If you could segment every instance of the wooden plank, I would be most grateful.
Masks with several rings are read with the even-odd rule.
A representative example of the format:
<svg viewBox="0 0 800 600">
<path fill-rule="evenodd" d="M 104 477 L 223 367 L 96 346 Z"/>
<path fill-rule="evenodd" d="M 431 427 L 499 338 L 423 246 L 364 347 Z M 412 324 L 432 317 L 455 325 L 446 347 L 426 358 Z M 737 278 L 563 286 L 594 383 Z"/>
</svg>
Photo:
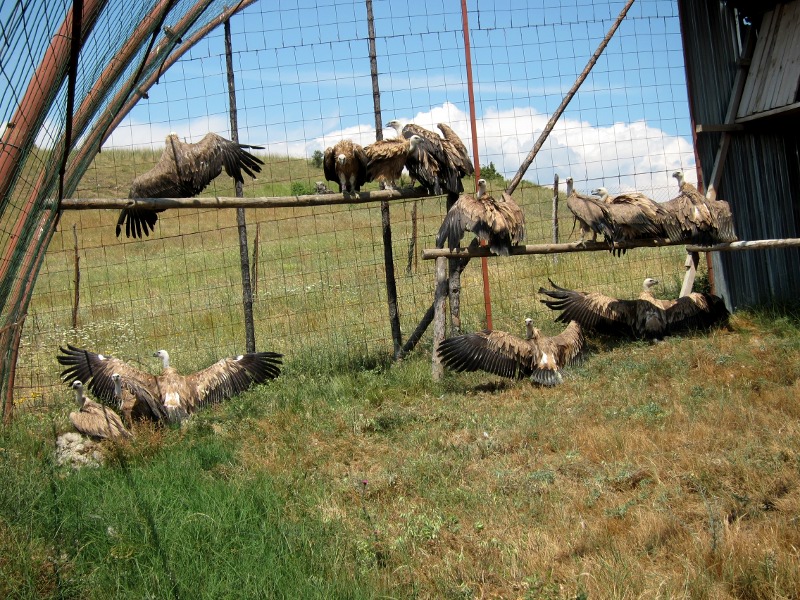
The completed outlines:
<svg viewBox="0 0 800 600">
<path fill-rule="evenodd" d="M 784 118 L 800 112 L 800 102 L 796 102 L 787 106 L 775 108 L 764 112 L 751 114 L 745 117 L 737 118 L 736 123 L 748 124 L 748 131 L 754 131 L 749 124 L 758 120 L 776 117 Z"/>
<path fill-rule="evenodd" d="M 774 35 L 775 39 L 772 52 L 768 85 L 765 88 L 765 94 L 762 105 L 762 110 L 768 110 L 786 104 L 779 102 L 778 95 L 785 73 L 785 61 L 789 55 L 794 44 L 793 36 L 787 36 L 783 27 L 787 16 L 787 10 L 785 6 L 781 5 L 775 9 L 779 13 L 777 18 L 778 24 Z"/>
<path fill-rule="evenodd" d="M 778 5 L 772 13 L 769 30 L 765 34 L 761 33 L 759 36 L 759 42 L 763 38 L 765 46 L 765 55 L 764 60 L 756 76 L 755 100 L 752 109 L 753 112 L 760 112 L 771 107 L 765 107 L 768 102 L 768 88 L 770 87 L 776 66 L 775 61 L 775 46 L 778 26 L 780 19 L 781 7 Z"/>
<path fill-rule="evenodd" d="M 744 86 L 742 98 L 737 116 L 742 117 L 751 114 L 757 91 L 758 80 L 762 71 L 765 58 L 766 33 L 769 29 L 772 19 L 773 14 L 770 10 L 763 17 L 761 28 L 761 33 L 755 47 L 749 71 L 749 75 Z"/>
<path fill-rule="evenodd" d="M 795 2 L 786 6 L 784 16 L 781 23 L 780 35 L 781 43 L 785 45 L 786 51 L 782 60 L 783 76 L 776 94 L 774 106 L 783 106 L 793 103 L 797 100 L 797 90 L 800 79 L 800 44 L 796 40 L 797 33 L 800 28 L 800 2 Z"/>
<path fill-rule="evenodd" d="M 740 132 L 745 130 L 745 126 L 735 123 L 727 123 L 723 124 L 699 124 L 695 126 L 695 133 L 721 133 Z"/>
<path fill-rule="evenodd" d="M 116 209 L 131 207 L 147 209 L 214 208 L 276 208 L 366 203 L 387 200 L 396 200 L 420 198 L 429 196 L 424 189 L 419 187 L 412 189 L 367 191 L 354 194 L 344 194 L 336 193 L 298 196 L 241 198 L 233 197 L 157 198 L 140 199 L 116 198 L 64 199 L 60 206 L 62 210 Z"/>
<path fill-rule="evenodd" d="M 692 291 L 696 275 L 697 267 L 699 263 L 699 252 L 689 252 L 685 262 L 686 272 L 680 293 L 680 297 L 688 296 Z"/>
<path fill-rule="evenodd" d="M 672 242 L 668 240 L 642 240 L 634 242 L 616 243 L 614 248 L 625 249 L 632 249 L 642 247 L 660 247 L 685 245 L 687 252 L 735 251 L 795 247 L 800 247 L 800 238 L 786 238 L 784 239 L 771 239 L 725 243 L 707 246 L 692 244 L 688 244 L 684 241 Z M 556 244 L 522 245 L 512 247 L 509 254 L 513 256 L 578 252 L 608 251 L 610 247 L 606 243 L 586 241 L 584 246 L 579 242 Z M 458 248 L 453 250 L 436 248 L 422 250 L 422 256 L 424 260 L 443 258 L 461 258 L 494 257 L 487 246 L 474 247 L 468 248 Z"/>
<path fill-rule="evenodd" d="M 447 280 L 447 260 L 442 257 L 436 259 L 436 273 L 434 307 L 433 340 L 432 359 L 432 377 L 434 381 L 440 380 L 443 375 L 443 368 L 438 351 L 440 343 L 445 339 L 445 300 L 447 296 L 448 289 Z"/>
</svg>

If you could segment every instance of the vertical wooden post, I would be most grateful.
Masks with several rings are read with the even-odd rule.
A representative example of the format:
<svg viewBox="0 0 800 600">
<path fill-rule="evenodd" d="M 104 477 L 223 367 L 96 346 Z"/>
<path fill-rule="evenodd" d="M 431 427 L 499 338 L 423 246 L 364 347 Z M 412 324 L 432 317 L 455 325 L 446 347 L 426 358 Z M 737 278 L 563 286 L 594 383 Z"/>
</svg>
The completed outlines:
<svg viewBox="0 0 800 600">
<path fill-rule="evenodd" d="M 410 275 L 412 272 L 412 265 L 415 270 L 417 266 L 417 260 L 416 245 L 418 233 L 418 225 L 417 221 L 418 217 L 418 201 L 414 200 L 412 204 L 411 217 L 412 228 L 411 231 L 411 239 L 409 243 L 408 259 L 407 264 L 406 273 Z"/>
<path fill-rule="evenodd" d="M 255 352 L 255 339 L 253 313 L 253 295 L 250 278 L 246 220 L 244 208 L 237 208 L 237 220 L 239 239 L 245 330 L 246 352 Z M 232 54 L 230 24 L 229 20 L 225 20 L 224 29 L 227 76 L 229 99 L 232 142 L 239 143 L 238 130 L 238 120 Z M 243 197 L 243 184 L 237 181 L 235 191 L 237 197 Z"/>
<path fill-rule="evenodd" d="M 699 252 L 688 252 L 687 257 L 685 262 L 686 272 L 680 293 L 680 297 L 688 296 L 692 291 L 696 274 L 696 270 L 699 263 Z"/>
<path fill-rule="evenodd" d="M 558 188 L 559 184 L 559 174 L 554 174 L 554 192 L 552 204 L 552 242 L 555 244 L 559 243 L 559 223 L 558 214 L 559 192 Z M 553 262 L 554 264 L 558 262 L 558 255 L 553 253 Z"/>
<path fill-rule="evenodd" d="M 260 230 L 260 222 L 256 222 L 256 233 L 255 233 L 251 268 L 251 272 L 252 294 L 254 298 L 258 298 L 258 276 L 259 254 Z"/>
<path fill-rule="evenodd" d="M 436 275 L 434 309 L 433 338 L 432 365 L 432 376 L 435 381 L 441 380 L 443 373 L 443 368 L 438 353 L 439 344 L 445 339 L 445 301 L 448 292 L 447 259 L 441 257 L 436 259 Z"/>
<path fill-rule="evenodd" d="M 77 224 L 73 224 L 74 248 L 74 300 L 72 314 L 72 328 L 77 330 L 80 292 L 80 271 L 79 260 L 80 262 L 77 229 Z"/>
<path fill-rule="evenodd" d="M 389 316 L 392 335 L 395 359 L 400 359 L 402 355 L 402 338 L 397 301 L 397 291 L 393 255 L 389 203 L 385 200 L 381 200 L 382 234 L 384 250 L 385 277 L 386 281 Z M 382 140 L 382 124 L 375 38 L 375 33 L 372 0 L 366 0 L 369 44 L 370 67 L 373 91 L 373 99 L 376 129 L 376 140 Z"/>
</svg>

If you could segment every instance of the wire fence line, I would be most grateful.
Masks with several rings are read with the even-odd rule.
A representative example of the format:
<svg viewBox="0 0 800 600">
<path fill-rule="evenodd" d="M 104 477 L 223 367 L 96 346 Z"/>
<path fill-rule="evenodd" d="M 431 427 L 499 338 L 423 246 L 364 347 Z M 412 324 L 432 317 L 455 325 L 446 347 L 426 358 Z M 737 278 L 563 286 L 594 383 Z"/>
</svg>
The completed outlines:
<svg viewBox="0 0 800 600">
<path fill-rule="evenodd" d="M 67 394 L 58 381 L 57 346 L 72 343 L 154 368 L 152 351 L 166 347 L 178 369 L 189 370 L 244 349 L 241 278 L 235 213 L 229 210 L 185 209 L 162 212 L 155 233 L 143 241 L 114 237 L 115 210 L 65 211 L 42 262 L 22 333 L 14 388 L 17 408 L 49 407 Z M 315 154 L 344 136 L 366 144 L 375 138 L 363 2 L 255 3 L 231 20 L 241 142 L 264 145 L 262 172 L 243 187 L 249 198 L 311 194 L 324 177 Z M 660 201 L 675 195 L 668 174 L 676 168 L 693 169 L 676 8 L 669 3 L 640 1 L 632 9 L 550 136 L 515 195 L 528 221 L 527 243 L 549 242 L 553 234 L 553 189 L 535 186 L 571 175 L 584 192 L 600 183 L 612 191 L 643 187 Z M 368 204 L 246 209 L 249 249 L 257 274 L 253 306 L 256 347 L 284 352 L 286 360 L 315 361 L 319 366 L 361 363 L 393 353 L 386 304 L 380 205 Z M 625 3 L 584 3 L 565 1 L 549 10 L 506 8 L 480 1 L 469 12 L 481 165 L 493 194 L 500 193 Z M 170 69 L 117 128 L 76 185 L 73 198 L 123 198 L 133 177 L 152 167 L 170 130 L 193 142 L 207 131 L 229 132 L 222 32 L 214 29 Z M 384 121 L 399 117 L 433 129 L 438 121 L 449 122 L 471 148 L 460 10 L 456 2 L 432 2 L 420 8 L 375 1 L 376 44 Z M 562 285 L 626 295 L 637 294 L 644 276 L 657 276 L 675 296 L 682 280 L 685 250 L 676 247 L 633 250 L 619 258 L 598 252 L 551 257 L 523 256 L 488 260 L 494 327 L 522 333 L 522 319 L 531 315 L 546 329 L 556 327 L 534 292 L 550 278 Z M 444 198 L 393 200 L 390 209 L 401 332 L 406 340 L 433 301 L 434 261 L 412 261 L 406 271 L 407 256 L 431 247 L 445 210 Z M 478 266 L 469 266 L 462 279 L 462 327 L 467 330 L 483 327 L 483 300 Z M 13 193 L 24 198 L 51 161 L 41 134 Z M 100 63 L 113 45 L 109 39 L 91 39 L 84 47 L 82 61 Z M 81 276 L 77 328 L 72 327 L 76 251 L 73 224 L 77 234 Z M 571 216 L 560 202 L 560 240 L 575 240 Z M 232 196 L 232 183 L 223 175 L 203 195 Z M 50 139 L 57 139 L 63 119 L 52 122 Z M 1 226 L 5 234 L 15 213 L 11 206 Z"/>
</svg>

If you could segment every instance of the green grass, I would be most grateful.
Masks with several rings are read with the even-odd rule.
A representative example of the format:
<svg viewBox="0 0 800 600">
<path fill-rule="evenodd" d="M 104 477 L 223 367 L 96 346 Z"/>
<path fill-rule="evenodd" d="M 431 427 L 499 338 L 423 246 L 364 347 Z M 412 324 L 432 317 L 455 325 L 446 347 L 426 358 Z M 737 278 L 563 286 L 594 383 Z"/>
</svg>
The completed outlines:
<svg viewBox="0 0 800 600">
<path fill-rule="evenodd" d="M 97 597 L 456 598 L 794 598 L 799 587 L 800 435 L 800 319 L 797 307 L 774 307 L 734 315 L 732 328 L 650 344 L 590 338 L 590 355 L 558 388 L 545 389 L 481 374 L 447 374 L 439 383 L 431 379 L 429 332 L 409 358 L 393 364 L 385 294 L 379 209 L 369 206 L 248 210 L 250 256 L 257 223 L 260 235 L 258 292 L 254 306 L 258 347 L 285 353 L 285 372 L 275 381 L 194 416 L 185 429 L 140 430 L 130 446 L 106 449 L 106 465 L 76 473 L 53 466 L 54 435 L 70 429 L 71 393 L 58 379 L 57 346 L 70 342 L 156 370 L 151 351 L 167 347 L 178 369 L 188 372 L 243 349 L 237 235 L 233 211 L 167 211 L 147 242 L 115 239 L 115 211 L 66 212 L 41 271 L 23 333 L 16 385 L 17 418 L 0 433 L 0 596 L 15 598 Z M 535 292 L 551 278 L 560 285 L 626 297 L 636 296 L 646 275 L 662 280 L 661 298 L 677 296 L 683 276 L 683 248 L 631 250 L 620 259 L 601 252 L 488 260 L 495 328 L 522 332 L 522 318 L 530 315 L 547 334 L 560 329 Z M 432 301 L 433 263 L 424 260 L 406 274 L 412 201 L 390 205 L 402 333 L 407 336 Z M 155 154 L 103 152 L 82 182 L 81 197 L 125 196 L 129 180 L 155 161 Z M 270 156 L 263 180 L 247 183 L 246 195 L 284 195 L 295 182 L 312 184 L 323 176 L 305 161 Z M 550 240 L 551 191 L 525 183 L 515 195 L 527 215 L 529 244 Z M 466 331 L 484 327 L 480 268 L 477 260 L 463 273 L 462 321 Z M 443 199 L 419 200 L 419 250 L 430 245 L 443 216 Z M 70 325 L 74 270 L 73 223 L 79 236 L 81 307 L 77 329 Z M 562 204 L 562 239 L 576 239 Z M 223 183 L 210 194 L 230 195 Z"/>
<path fill-rule="evenodd" d="M 106 466 L 73 473 L 52 466 L 53 429 L 66 430 L 66 403 L 48 414 L 25 414 L 0 436 L 0 557 L 0 595 L 15 597 L 318 597 L 471 598 L 479 596 L 525 598 L 792 598 L 800 585 L 800 530 L 795 526 L 800 503 L 800 411 L 797 401 L 800 378 L 800 319 L 797 311 L 777 308 L 735 315 L 731 328 L 649 344 L 592 339 L 592 354 L 558 388 L 546 389 L 481 374 L 447 374 L 441 382 L 431 382 L 429 356 L 421 350 L 396 365 L 380 353 L 352 362 L 300 354 L 276 381 L 195 415 L 185 429 L 141 430 L 131 446 L 107 449 Z"/>
</svg>

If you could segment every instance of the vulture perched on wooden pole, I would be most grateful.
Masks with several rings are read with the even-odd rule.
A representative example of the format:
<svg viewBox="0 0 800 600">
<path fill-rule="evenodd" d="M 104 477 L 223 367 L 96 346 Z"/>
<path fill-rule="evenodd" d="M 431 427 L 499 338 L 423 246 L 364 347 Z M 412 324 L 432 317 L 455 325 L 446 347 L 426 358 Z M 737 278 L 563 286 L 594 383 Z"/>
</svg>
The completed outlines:
<svg viewBox="0 0 800 600">
<path fill-rule="evenodd" d="M 69 418 L 74 428 L 80 433 L 95 439 L 108 439 L 115 440 L 128 439 L 133 436 L 124 426 L 118 414 L 108 407 L 94 402 L 84 395 L 84 387 L 82 381 L 75 379 L 70 386 L 75 392 L 76 401 L 79 407 L 79 411 L 69 413 Z"/>
<path fill-rule="evenodd" d="M 420 136 L 413 136 L 408 139 L 398 138 L 379 140 L 363 148 L 367 158 L 367 181 L 379 180 L 384 182 L 385 187 L 392 189 L 396 188 L 396 183 L 400 178 L 408 156 L 414 151 L 421 140 Z"/>
<path fill-rule="evenodd" d="M 595 243 L 598 234 L 602 234 L 605 241 L 609 244 L 610 250 L 613 250 L 613 241 L 615 235 L 608 208 L 604 203 L 595 198 L 578 193 L 573 186 L 573 177 L 566 177 L 567 189 L 567 206 L 574 216 L 574 223 L 580 225 L 580 244 L 584 246 L 587 233 L 592 233 L 591 241 Z"/>
<path fill-rule="evenodd" d="M 475 195 L 463 193 L 448 211 L 436 237 L 436 248 L 443 248 L 446 242 L 451 249 L 457 247 L 466 231 L 471 231 L 480 239 L 486 241 L 492 254 L 508 256 L 512 246 L 522 243 L 525 237 L 525 220 L 523 212 L 509 194 L 503 192 L 499 200 L 489 195 L 486 189 L 486 180 L 480 178 L 477 183 L 478 190 Z"/>
<path fill-rule="evenodd" d="M 437 134 L 418 125 L 411 123 L 402 126 L 398 120 L 393 120 L 387 123 L 387 128 L 392 128 L 397 132 L 397 136 L 409 139 L 413 136 L 417 136 L 421 139 L 413 151 L 409 153 L 405 165 L 412 179 L 418 181 L 431 194 L 439 195 L 446 193 L 449 201 L 454 202 L 464 190 L 461 179 L 467 168 L 459 151 L 448 141 Z"/>
<path fill-rule="evenodd" d="M 726 322 L 729 314 L 722 298 L 711 294 L 695 293 L 670 301 L 656 300 L 650 289 L 659 282 L 652 278 L 646 278 L 643 285 L 643 290 L 638 299 L 629 300 L 610 297 L 597 292 L 590 293 L 570 290 L 558 286 L 549 280 L 553 290 L 539 289 L 539 293 L 550 297 L 540 301 L 553 310 L 561 311 L 555 320 L 561 322 L 577 321 L 585 330 L 617 336 L 638 338 L 657 339 L 682 331 L 705 329 Z"/>
<path fill-rule="evenodd" d="M 436 127 L 440 129 L 444 138 L 449 144 L 454 152 L 453 154 L 446 143 L 445 148 L 452 161 L 458 169 L 460 177 L 462 177 L 474 175 L 474 167 L 471 157 L 467 148 L 461 139 L 451 127 L 444 123 L 438 123 Z"/>
<path fill-rule="evenodd" d="M 730 205 L 725 201 L 708 199 L 693 185 L 685 181 L 684 171 L 679 170 L 672 173 L 678 182 L 680 194 L 662 205 L 667 210 L 674 215 L 681 232 L 681 240 L 706 245 L 723 242 L 732 242 L 737 240 Z"/>
<path fill-rule="evenodd" d="M 252 385 L 276 378 L 280 373 L 282 355 L 274 352 L 260 352 L 244 354 L 234 358 L 224 358 L 207 368 L 186 376 L 181 375 L 170 365 L 168 351 L 160 350 L 153 354 L 162 360 L 162 373 L 157 376 L 142 371 L 118 359 L 68 345 L 67 349 L 60 348 L 61 353 L 57 357 L 59 363 L 67 367 L 61 374 L 62 379 L 87 381 L 88 388 L 100 400 L 106 402 L 120 402 L 115 393 L 114 374 L 120 374 L 124 388 L 136 396 L 136 401 L 145 403 L 150 409 L 151 414 L 165 416 L 171 421 L 180 421 L 206 404 L 220 402 L 246 390 Z M 157 406 L 152 407 L 148 402 L 151 397 Z"/>
<path fill-rule="evenodd" d="M 611 196 L 604 186 L 591 191 L 592 196 L 598 196 L 609 208 L 609 216 L 613 226 L 615 242 L 624 242 L 647 239 L 674 239 L 680 234 L 680 230 L 672 214 L 662 206 L 640 192 L 629 192 Z"/>
<path fill-rule="evenodd" d="M 363 147 L 349 140 L 342 140 L 324 151 L 323 162 L 324 175 L 328 181 L 333 181 L 339 183 L 339 191 L 348 193 L 359 192 L 361 187 L 367 180 L 367 165 L 368 159 Z"/>
<path fill-rule="evenodd" d="M 206 188 L 223 170 L 237 182 L 244 183 L 243 172 L 254 178 L 256 173 L 261 171 L 262 160 L 249 153 L 244 149 L 264 149 L 260 146 L 238 144 L 213 133 L 207 133 L 199 143 L 184 143 L 174 132 L 167 135 L 164 151 L 154 167 L 133 180 L 128 195 L 129 199 L 144 198 L 186 198 L 195 196 Z M 121 210 L 116 227 L 116 236 L 119 237 L 124 224 L 126 237 L 142 238 L 153 231 L 158 218 L 157 213 L 164 209 L 151 210 L 133 206 Z"/>
<path fill-rule="evenodd" d="M 547 386 L 555 386 L 563 381 L 563 368 L 574 364 L 580 360 L 584 342 L 580 326 L 577 322 L 572 322 L 558 335 L 551 337 L 542 336 L 540 331 L 533 326 L 531 318 L 527 318 L 525 340 L 507 332 L 487 330 L 448 338 L 439 343 L 438 353 L 443 363 L 449 368 L 456 371 L 475 371 L 480 370 L 508 378 L 519 378 L 528 377 L 534 382 Z"/>
</svg>

